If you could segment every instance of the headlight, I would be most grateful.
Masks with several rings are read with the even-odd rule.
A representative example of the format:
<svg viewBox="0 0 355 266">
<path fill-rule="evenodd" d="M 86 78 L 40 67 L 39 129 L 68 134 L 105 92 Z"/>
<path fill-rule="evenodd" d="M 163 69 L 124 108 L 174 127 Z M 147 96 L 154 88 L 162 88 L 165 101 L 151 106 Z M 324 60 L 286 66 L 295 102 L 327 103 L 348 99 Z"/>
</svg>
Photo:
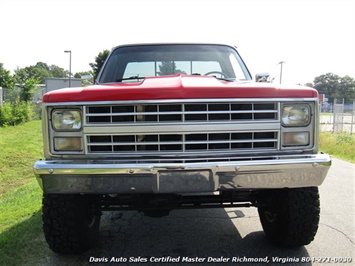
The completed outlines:
<svg viewBox="0 0 355 266">
<path fill-rule="evenodd" d="M 287 147 L 292 146 L 305 146 L 309 145 L 310 138 L 309 137 L 309 132 L 287 132 L 283 133 L 283 146 Z"/>
<path fill-rule="evenodd" d="M 311 119 L 311 115 L 310 106 L 307 104 L 284 104 L 282 108 L 282 115 L 281 119 L 282 121 L 282 125 L 286 127 L 301 127 L 308 126 L 310 123 Z"/>
<path fill-rule="evenodd" d="M 82 118 L 81 111 L 79 110 L 56 109 L 52 111 L 52 125 L 54 130 L 57 131 L 80 131 L 82 126 Z"/>
<path fill-rule="evenodd" d="M 79 137 L 55 137 L 54 140 L 54 150 L 57 151 L 81 151 L 82 149 L 81 138 Z"/>
</svg>

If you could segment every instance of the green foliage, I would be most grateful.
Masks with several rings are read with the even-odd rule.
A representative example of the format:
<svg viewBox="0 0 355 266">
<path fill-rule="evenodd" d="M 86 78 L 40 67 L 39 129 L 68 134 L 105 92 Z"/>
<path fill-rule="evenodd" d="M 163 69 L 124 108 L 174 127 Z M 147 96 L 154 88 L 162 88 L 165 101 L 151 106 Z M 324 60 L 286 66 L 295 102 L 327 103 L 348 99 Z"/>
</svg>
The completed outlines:
<svg viewBox="0 0 355 266">
<path fill-rule="evenodd" d="M 20 98 L 21 90 L 21 88 L 20 88 L 16 86 L 16 87 L 8 89 L 7 88 L 3 88 L 3 101 L 6 102 L 11 102 L 13 103 Z"/>
<path fill-rule="evenodd" d="M 45 78 L 57 77 L 62 78 L 68 77 L 68 71 L 66 71 L 62 68 L 59 67 L 55 65 L 50 66 L 45 63 L 41 62 L 37 62 L 37 64 L 23 68 L 18 68 L 15 70 L 15 74 L 14 76 L 16 83 L 21 84 L 25 84 L 26 80 L 31 78 L 35 78 L 38 79 L 38 83 L 44 84 L 45 82 Z"/>
<path fill-rule="evenodd" d="M 89 75 L 93 75 L 93 72 L 91 71 L 86 71 L 82 72 L 78 72 L 74 74 L 74 78 L 81 78 L 82 76 Z"/>
<path fill-rule="evenodd" d="M 80 78 L 80 79 L 84 76 L 91 76 L 91 78 L 87 79 L 82 79 L 82 84 L 83 88 L 85 86 L 92 85 L 94 83 L 93 78 L 93 72 L 91 71 L 85 71 L 83 72 L 79 72 L 75 73 L 74 78 Z"/>
<path fill-rule="evenodd" d="M 12 104 L 10 103 L 5 103 L 1 106 L 0 107 L 0 126 L 4 126 L 11 125 L 12 119 Z"/>
<path fill-rule="evenodd" d="M 320 94 L 325 94 L 328 99 L 329 97 L 329 102 L 333 102 L 335 98 L 340 100 L 344 98 L 346 103 L 351 103 L 355 97 L 355 79 L 348 76 L 341 77 L 335 74 L 331 73 L 327 73 L 327 74 L 319 76 L 314 79 L 314 88 L 317 89 Z"/>
<path fill-rule="evenodd" d="M 34 76 L 32 77 L 27 78 L 22 86 L 22 89 L 20 97 L 21 100 L 24 101 L 29 102 L 27 101 L 32 101 L 35 90 L 38 86 L 39 80 L 37 79 Z"/>
<path fill-rule="evenodd" d="M 33 103 L 32 106 L 32 120 L 41 120 L 42 118 L 42 104 Z"/>
<path fill-rule="evenodd" d="M 7 102 L 0 106 L 0 126 L 13 126 L 26 122 L 31 121 L 33 117 L 33 107 L 32 103 L 28 102 L 22 101 L 17 100 L 15 103 Z"/>
<path fill-rule="evenodd" d="M 305 85 L 305 86 L 313 88 L 314 86 L 314 84 L 310 82 L 307 83 L 303 85 Z"/>
<path fill-rule="evenodd" d="M 109 50 L 105 50 L 101 52 L 95 58 L 95 63 L 91 63 L 89 64 L 92 69 L 94 75 L 94 79 L 95 81 L 104 63 L 110 52 Z"/>
<path fill-rule="evenodd" d="M 24 80 L 24 82 L 21 86 L 17 86 L 13 88 L 8 89 L 4 89 L 4 98 L 5 102 L 0 105 L 0 126 L 12 126 L 20 124 L 26 122 L 31 121 L 34 116 L 39 117 L 38 113 L 40 112 L 37 106 L 36 110 L 36 114 L 33 113 L 34 106 L 32 103 L 33 95 L 38 85 L 39 80 L 35 76 L 31 76 Z"/>
<path fill-rule="evenodd" d="M 1 62 L 0 65 L 0 87 L 5 88 L 13 88 L 14 86 L 14 80 L 12 76 L 10 75 L 10 71 L 7 70 L 3 68 L 3 64 Z"/>
</svg>

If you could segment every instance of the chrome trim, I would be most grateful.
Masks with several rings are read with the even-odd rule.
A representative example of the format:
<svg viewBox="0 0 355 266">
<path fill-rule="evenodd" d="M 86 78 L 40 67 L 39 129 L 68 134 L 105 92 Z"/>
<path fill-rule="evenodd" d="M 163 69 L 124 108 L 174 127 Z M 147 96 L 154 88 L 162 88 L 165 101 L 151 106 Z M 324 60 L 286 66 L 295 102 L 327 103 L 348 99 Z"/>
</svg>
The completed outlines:
<svg viewBox="0 0 355 266">
<path fill-rule="evenodd" d="M 311 150 L 309 149 L 317 150 L 315 139 L 316 135 L 315 134 L 315 125 L 317 125 L 316 120 L 317 122 L 318 116 L 317 108 L 318 104 L 314 101 L 312 102 L 307 102 L 310 107 L 311 115 L 310 113 L 311 118 L 310 123 L 306 126 L 301 127 L 297 126 L 297 127 L 281 126 L 280 139 L 281 137 L 281 150 L 294 150 L 296 146 L 283 146 L 283 139 L 284 133 L 291 132 L 309 132 L 310 137 L 309 140 L 309 144 L 307 145 L 299 146 L 304 150 Z M 283 105 L 281 103 L 280 112 L 280 117 L 281 115 Z M 299 102 L 291 102 L 294 104 L 301 103 Z M 280 123 L 281 121 L 281 117 L 280 118 Z"/>
<path fill-rule="evenodd" d="M 314 102 L 318 99 L 314 98 L 236 98 L 220 98 L 216 99 L 181 99 L 147 100 L 132 100 L 112 101 L 78 102 L 55 102 L 43 103 L 43 106 L 77 106 L 96 105 L 100 105 L 123 104 L 147 104 L 164 103 L 168 104 L 173 103 L 177 103 L 181 102 L 192 103 L 204 102 L 208 103 L 217 102 L 227 102 L 225 101 L 234 102 L 248 102 L 252 103 L 261 102 L 306 102 L 306 101 L 310 102 Z"/>
<path fill-rule="evenodd" d="M 313 155 L 300 155 L 280 156 L 276 158 L 262 160 L 255 158 L 253 160 L 188 163 L 139 163 L 131 162 L 121 163 L 114 160 L 71 160 L 39 161 L 34 164 L 34 172 L 38 181 L 45 193 L 155 193 L 213 192 L 217 190 L 245 188 L 255 189 L 317 186 L 321 185 L 325 178 L 331 163 L 330 157 L 325 154 L 317 154 Z M 162 172 L 169 173 L 170 177 L 168 187 L 174 191 L 161 190 L 159 178 Z"/>
</svg>

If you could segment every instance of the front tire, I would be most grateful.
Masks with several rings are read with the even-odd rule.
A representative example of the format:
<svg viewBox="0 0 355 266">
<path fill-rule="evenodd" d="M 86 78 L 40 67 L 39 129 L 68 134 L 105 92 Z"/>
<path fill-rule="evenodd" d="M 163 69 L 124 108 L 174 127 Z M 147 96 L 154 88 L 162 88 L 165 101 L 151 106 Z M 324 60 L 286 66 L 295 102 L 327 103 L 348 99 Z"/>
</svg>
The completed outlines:
<svg viewBox="0 0 355 266">
<path fill-rule="evenodd" d="M 45 194 L 43 197 L 43 202 L 42 215 L 44 234 L 50 249 L 57 253 L 64 254 L 79 254 L 91 248 L 95 243 L 98 235 L 101 213 L 99 209 L 100 205 L 100 200 L 96 196 L 84 195 L 50 194 Z"/>
<path fill-rule="evenodd" d="M 280 246 L 287 247 L 296 247 L 306 245 L 313 241 L 318 228 L 320 213 L 320 206 L 318 188 L 316 187 L 309 187 L 305 188 L 300 188 L 271 190 L 263 191 L 258 210 L 261 223 L 264 231 L 268 239 Z"/>
</svg>

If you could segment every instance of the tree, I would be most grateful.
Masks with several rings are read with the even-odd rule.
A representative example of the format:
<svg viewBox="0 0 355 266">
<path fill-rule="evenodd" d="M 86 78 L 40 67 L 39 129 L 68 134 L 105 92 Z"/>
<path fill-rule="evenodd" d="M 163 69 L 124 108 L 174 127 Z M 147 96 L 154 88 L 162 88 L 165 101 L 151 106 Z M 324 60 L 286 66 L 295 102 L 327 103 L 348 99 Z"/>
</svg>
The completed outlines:
<svg viewBox="0 0 355 266">
<path fill-rule="evenodd" d="M 61 68 L 55 65 L 50 66 L 45 63 L 41 62 L 37 62 L 36 65 L 29 66 L 24 68 L 17 68 L 15 71 L 15 79 L 16 83 L 20 84 L 24 84 L 27 79 L 33 77 L 34 77 L 39 80 L 39 83 L 44 84 L 46 78 L 50 78 L 54 77 L 63 78 L 68 77 L 68 72 Z"/>
<path fill-rule="evenodd" d="M 344 97 L 347 103 L 352 103 L 355 98 L 355 79 L 350 77 L 351 76 L 346 75 L 346 76 L 340 78 L 339 83 L 339 91 L 342 96 L 346 96 Z"/>
<path fill-rule="evenodd" d="M 94 75 L 94 79 L 95 81 L 104 63 L 110 52 L 109 50 L 105 50 L 101 52 L 95 58 L 95 63 L 91 63 L 89 64 L 92 69 L 92 71 Z"/>
<path fill-rule="evenodd" d="M 74 74 L 74 78 L 82 78 L 84 76 L 89 75 L 93 75 L 93 72 L 91 71 L 85 71 L 81 72 L 78 72 Z"/>
<path fill-rule="evenodd" d="M 332 73 L 328 73 L 323 75 L 319 76 L 314 79 L 314 88 L 317 89 L 320 94 L 325 94 L 329 101 L 333 103 L 334 99 L 342 99 L 344 98 L 346 102 L 352 102 L 355 96 L 355 80 L 349 76 L 341 77 Z"/>
<path fill-rule="evenodd" d="M 2 63 L 0 63 L 0 87 L 5 88 L 7 88 L 12 89 L 14 86 L 14 80 L 9 71 L 4 68 Z"/>
<path fill-rule="evenodd" d="M 303 85 L 309 87 L 314 88 L 314 84 L 310 82 L 308 82 L 305 84 Z"/>
<path fill-rule="evenodd" d="M 159 66 L 159 70 L 161 70 L 157 73 L 161 76 L 166 75 L 178 74 L 177 73 L 185 74 L 187 73 L 181 70 L 176 68 L 176 65 L 174 61 L 163 61 Z"/>
<path fill-rule="evenodd" d="M 94 83 L 93 80 L 93 72 L 91 71 L 85 71 L 83 72 L 79 72 L 75 73 L 74 78 L 80 78 L 82 81 L 82 86 L 86 86 L 90 85 Z M 92 76 L 89 78 L 83 78 L 85 79 L 81 78 L 84 76 Z"/>
<path fill-rule="evenodd" d="M 22 87 L 22 90 L 20 94 L 20 100 L 23 101 L 27 102 L 32 101 L 35 90 L 38 86 L 39 81 L 37 78 L 33 77 L 29 77 L 24 83 L 21 87 Z"/>
<path fill-rule="evenodd" d="M 52 77 L 56 77 L 63 78 L 68 77 L 69 73 L 69 72 L 55 65 L 51 65 L 49 68 L 50 73 Z"/>
</svg>

